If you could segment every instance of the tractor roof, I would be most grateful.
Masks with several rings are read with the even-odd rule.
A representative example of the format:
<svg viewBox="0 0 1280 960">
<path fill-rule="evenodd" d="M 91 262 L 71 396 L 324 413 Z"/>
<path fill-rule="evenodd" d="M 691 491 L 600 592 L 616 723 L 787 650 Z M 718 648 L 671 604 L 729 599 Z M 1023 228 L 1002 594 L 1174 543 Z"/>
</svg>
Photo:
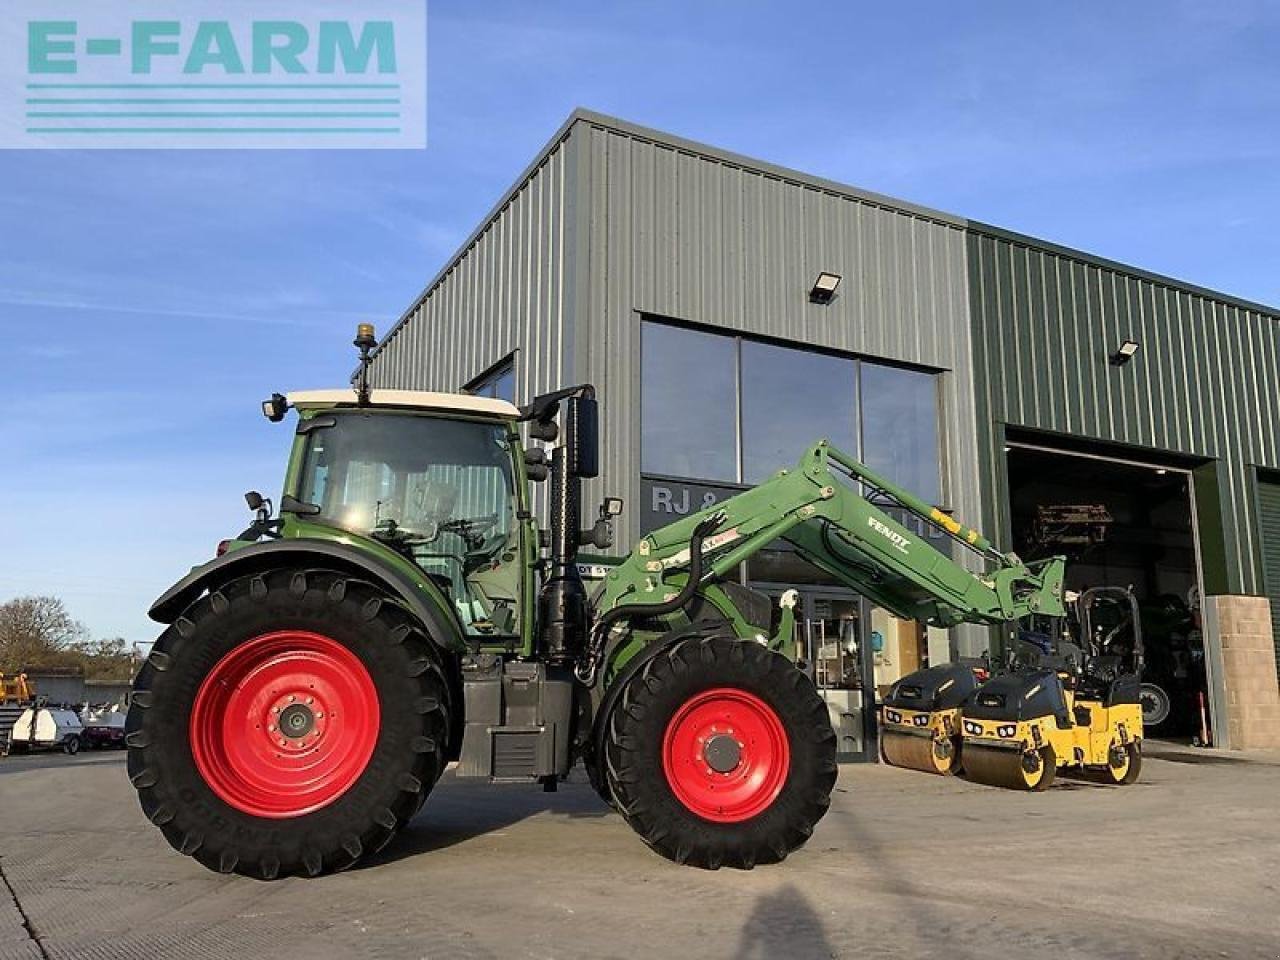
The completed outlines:
<svg viewBox="0 0 1280 960">
<path fill-rule="evenodd" d="M 504 400 L 467 394 L 385 389 L 370 390 L 370 407 L 388 407 L 460 413 L 506 419 L 516 419 L 521 413 L 514 404 Z M 300 411 L 357 405 L 357 392 L 350 388 L 333 389 L 296 391 L 286 394 L 289 405 Z"/>
</svg>

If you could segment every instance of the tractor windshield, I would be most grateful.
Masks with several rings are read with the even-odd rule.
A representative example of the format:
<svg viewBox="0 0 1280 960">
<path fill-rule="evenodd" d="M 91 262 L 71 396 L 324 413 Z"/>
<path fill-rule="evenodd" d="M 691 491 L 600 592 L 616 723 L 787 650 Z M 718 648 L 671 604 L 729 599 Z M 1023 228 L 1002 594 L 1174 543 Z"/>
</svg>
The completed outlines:
<svg viewBox="0 0 1280 960">
<path fill-rule="evenodd" d="M 509 637 L 517 632 L 520 573 L 511 460 L 506 425 L 378 411 L 334 411 L 323 418 L 332 424 L 311 429 L 297 496 L 321 509 L 316 519 L 377 540 L 412 560 L 447 594 L 470 633 Z"/>
</svg>

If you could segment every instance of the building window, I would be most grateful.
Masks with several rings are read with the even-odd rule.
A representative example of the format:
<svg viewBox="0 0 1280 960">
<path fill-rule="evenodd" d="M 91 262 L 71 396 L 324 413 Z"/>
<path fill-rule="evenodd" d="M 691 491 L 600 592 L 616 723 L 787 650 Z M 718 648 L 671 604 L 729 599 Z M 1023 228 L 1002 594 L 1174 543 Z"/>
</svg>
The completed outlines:
<svg viewBox="0 0 1280 960">
<path fill-rule="evenodd" d="M 741 344 L 741 418 L 742 482 L 755 485 L 781 469 L 795 465 L 804 444 L 827 437 L 834 446 L 852 452 L 857 450 L 856 406 L 856 365 L 854 360 L 744 340 Z"/>
<path fill-rule="evenodd" d="M 861 367 L 862 448 L 860 458 L 869 468 L 932 504 L 938 504 L 941 499 L 938 422 L 938 392 L 936 376 L 928 373 L 864 362 Z"/>
<path fill-rule="evenodd" d="M 505 359 L 469 383 L 464 389 L 465 393 L 504 400 L 515 404 L 515 381 L 514 356 L 510 356 Z"/>
<path fill-rule="evenodd" d="M 642 437 L 641 470 L 647 474 L 730 482 L 738 481 L 737 422 L 737 345 L 735 339 L 646 322 L 642 327 L 641 360 L 642 375 L 641 426 Z"/>
<path fill-rule="evenodd" d="M 641 329 L 641 472 L 646 475 L 732 485 L 758 484 L 780 469 L 795 465 L 808 443 L 824 438 L 862 460 L 872 469 L 932 504 L 941 500 L 938 377 L 932 373 L 645 320 Z"/>
</svg>

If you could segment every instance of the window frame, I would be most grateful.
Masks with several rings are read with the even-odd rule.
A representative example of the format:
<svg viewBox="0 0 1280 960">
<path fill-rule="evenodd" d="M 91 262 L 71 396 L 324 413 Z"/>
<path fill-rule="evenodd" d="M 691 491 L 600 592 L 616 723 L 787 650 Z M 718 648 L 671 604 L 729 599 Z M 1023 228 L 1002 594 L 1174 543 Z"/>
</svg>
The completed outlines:
<svg viewBox="0 0 1280 960">
<path fill-rule="evenodd" d="M 946 456 L 947 425 L 945 420 L 944 383 L 947 370 L 809 344 L 801 344 L 767 336 L 748 334 L 726 328 L 688 322 L 642 312 L 639 316 L 642 343 L 643 326 L 647 324 L 721 337 L 733 341 L 734 375 L 735 476 L 731 478 L 683 477 L 644 471 L 644 424 L 640 416 L 638 460 L 640 466 L 639 475 L 652 479 L 685 480 L 709 485 L 751 487 L 744 479 L 744 446 L 742 345 L 746 342 L 851 361 L 853 365 L 853 394 L 849 400 L 854 412 L 855 449 L 850 452 L 860 460 L 865 458 L 863 386 L 863 368 L 866 364 L 930 375 L 933 379 L 935 398 L 935 454 L 938 466 L 938 487 L 940 503 L 947 504 L 951 498 L 951 475 Z M 639 364 L 642 396 L 644 389 L 644 353 L 641 347 Z"/>
<path fill-rule="evenodd" d="M 516 403 L 516 356 L 518 352 L 513 350 L 486 368 L 479 374 L 471 379 L 461 388 L 461 392 L 472 395 L 493 397 Z M 509 374 L 511 378 L 512 388 L 512 396 L 509 398 L 497 396 L 496 391 L 492 393 L 484 393 L 485 388 L 494 386 Z"/>
</svg>

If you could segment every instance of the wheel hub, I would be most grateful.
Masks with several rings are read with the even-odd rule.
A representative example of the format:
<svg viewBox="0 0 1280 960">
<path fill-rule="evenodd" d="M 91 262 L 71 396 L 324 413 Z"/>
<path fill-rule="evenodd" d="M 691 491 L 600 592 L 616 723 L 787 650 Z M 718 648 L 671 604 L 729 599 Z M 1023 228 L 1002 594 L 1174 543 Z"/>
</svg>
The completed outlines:
<svg viewBox="0 0 1280 960">
<path fill-rule="evenodd" d="M 314 729 L 316 720 L 315 715 L 309 707 L 300 703 L 294 703 L 282 710 L 279 717 L 279 730 L 286 737 L 294 739 L 304 737 Z"/>
<path fill-rule="evenodd" d="M 704 758 L 708 766 L 717 773 L 726 774 L 737 768 L 741 761 L 742 745 L 730 735 L 726 733 L 713 735 L 706 743 L 704 749 Z"/>
<path fill-rule="evenodd" d="M 757 695 L 735 688 L 716 688 L 691 696 L 672 716 L 663 735 L 662 769 L 672 793 L 686 808 L 706 820 L 723 823 L 739 822 L 759 815 L 774 802 L 786 782 L 790 767 L 790 748 L 786 729 L 773 707 Z"/>
<path fill-rule="evenodd" d="M 336 801 L 355 783 L 366 767 L 379 737 L 380 711 L 376 688 L 366 667 L 348 647 L 322 634 L 291 630 L 259 635 L 237 646 L 214 665 L 205 678 L 192 705 L 189 730 L 193 759 L 202 778 L 216 795 L 231 806 L 255 817 L 283 818 L 305 815 Z"/>
</svg>

